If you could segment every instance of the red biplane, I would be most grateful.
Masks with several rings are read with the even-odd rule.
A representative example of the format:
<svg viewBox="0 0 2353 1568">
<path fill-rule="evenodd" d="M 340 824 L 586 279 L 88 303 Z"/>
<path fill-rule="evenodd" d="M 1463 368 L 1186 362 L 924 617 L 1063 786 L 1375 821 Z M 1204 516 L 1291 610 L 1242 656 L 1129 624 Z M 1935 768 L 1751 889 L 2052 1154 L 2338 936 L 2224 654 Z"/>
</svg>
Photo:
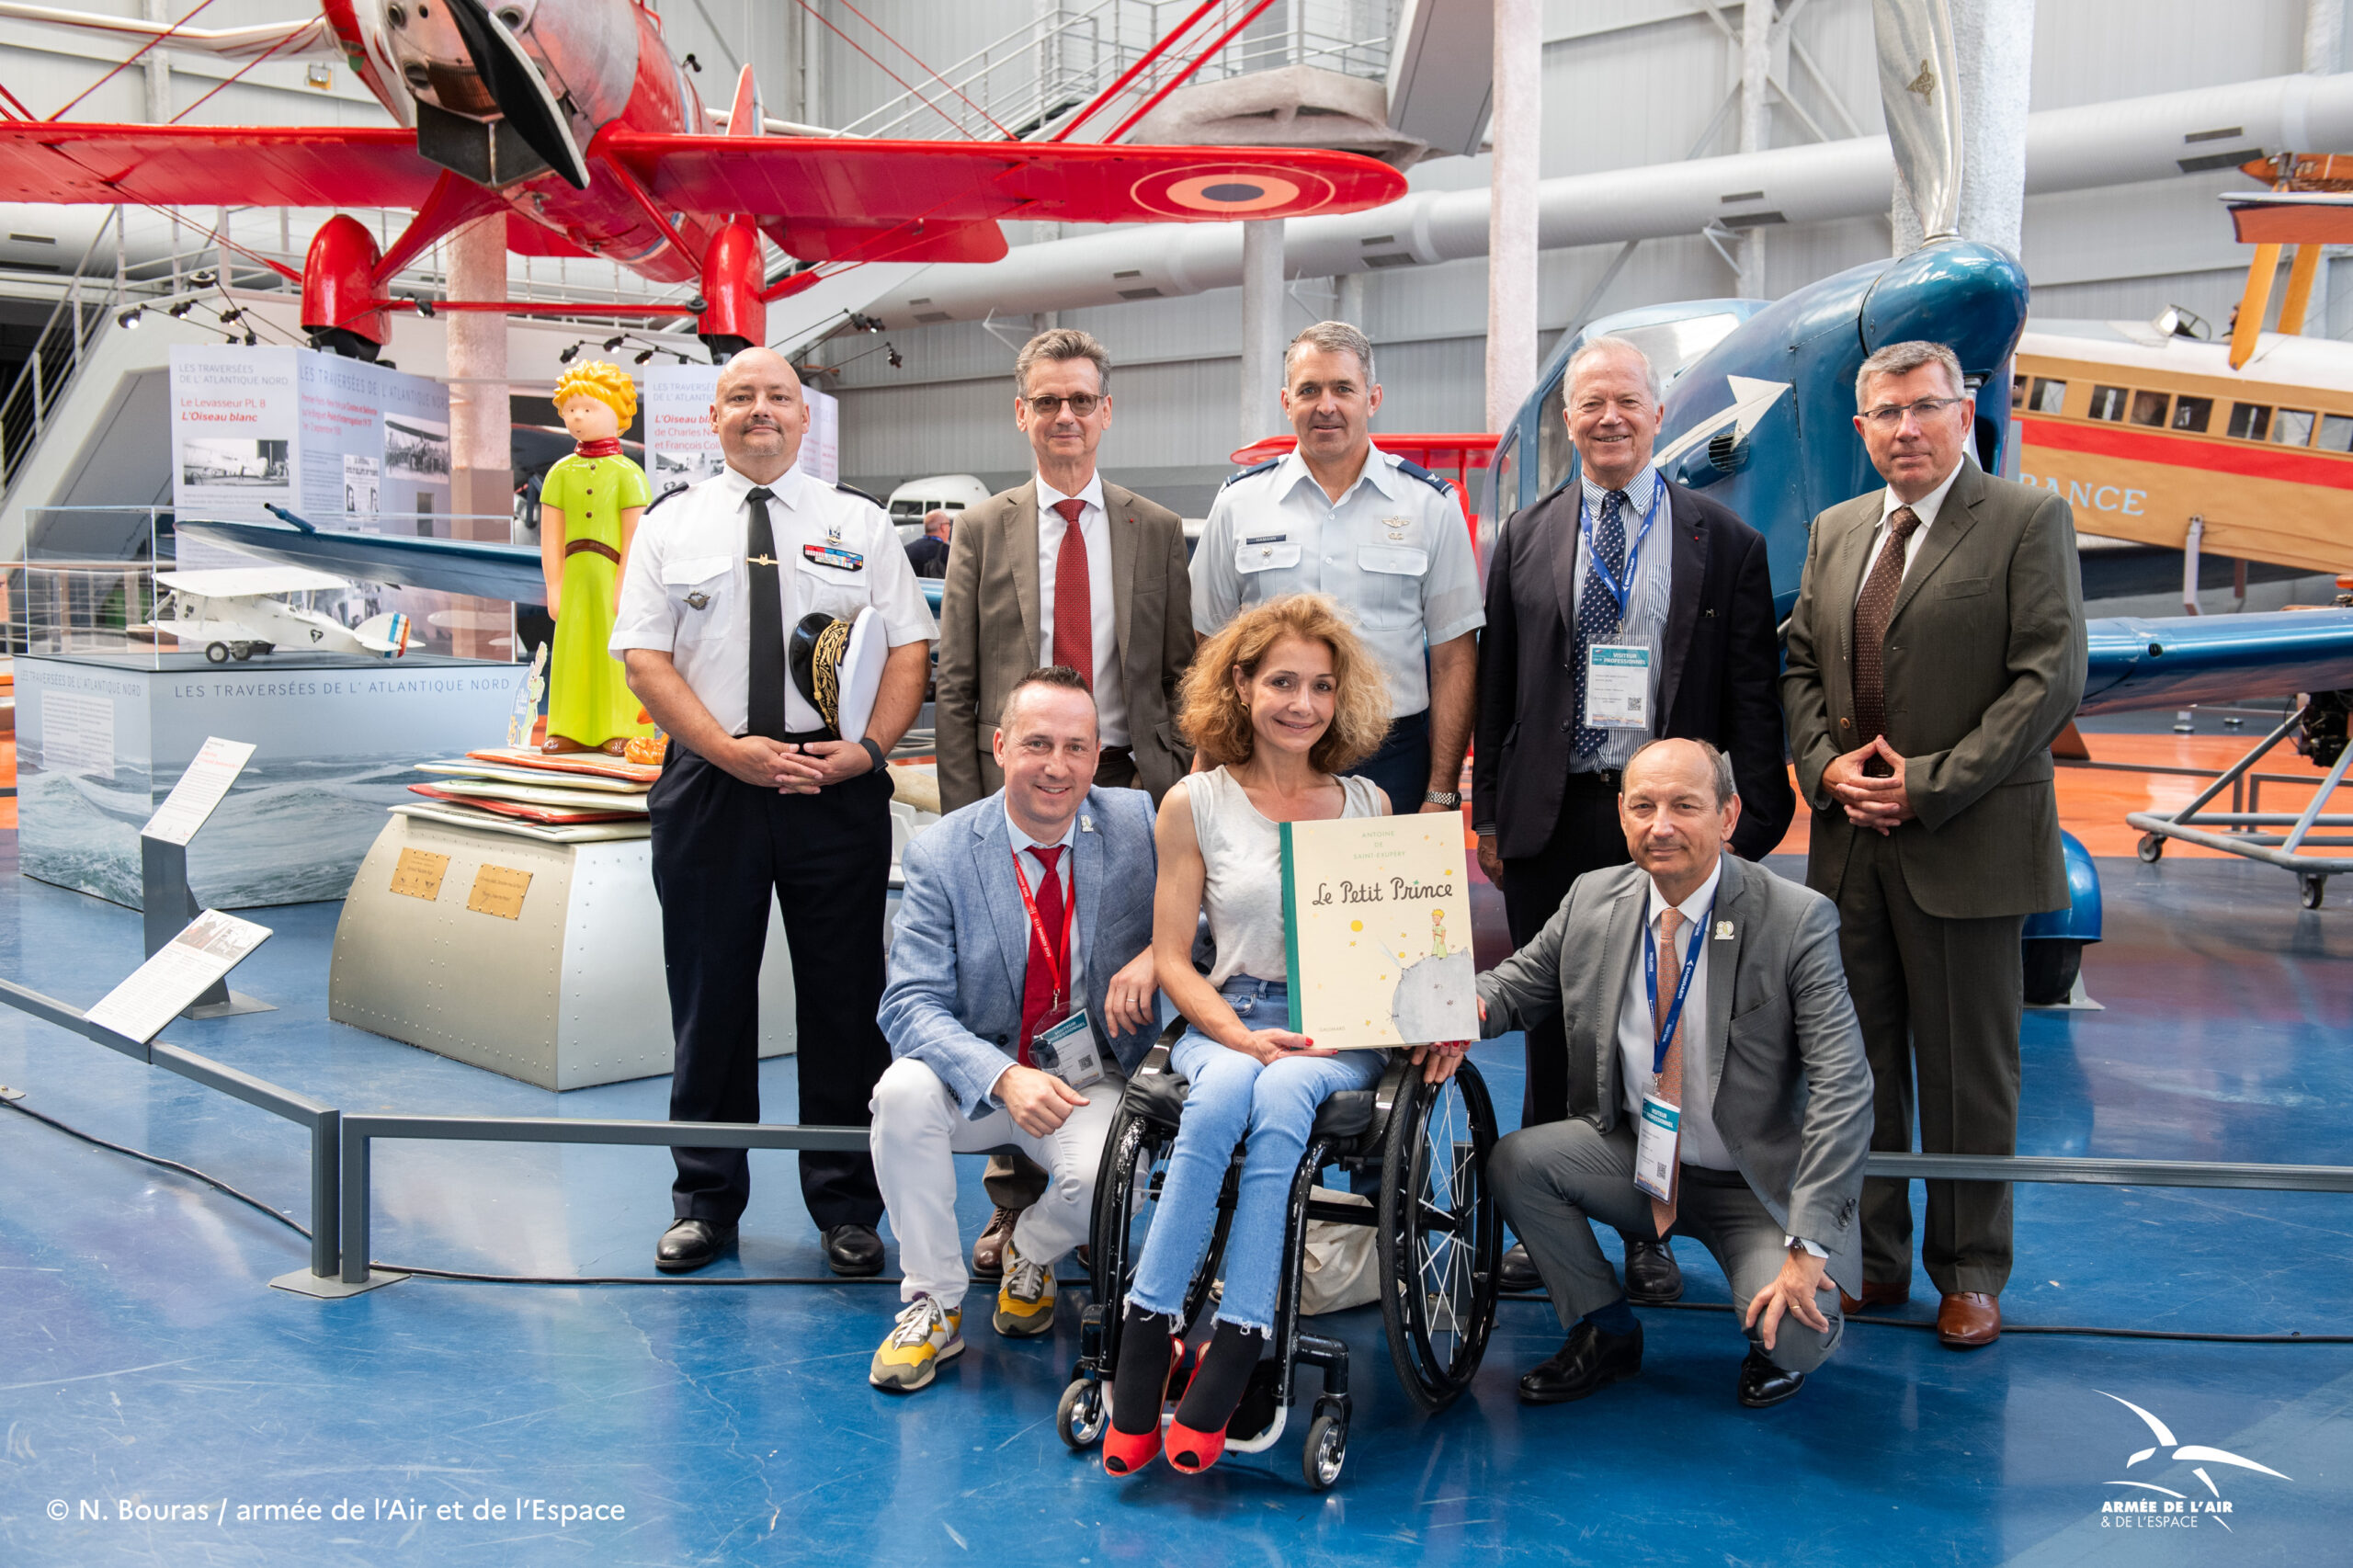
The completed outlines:
<svg viewBox="0 0 2353 1568">
<path fill-rule="evenodd" d="M 741 73 L 722 134 L 664 40 L 659 15 L 640 0 L 326 0 L 320 18 L 217 35 L 221 52 L 268 59 L 332 43 L 399 124 L 383 128 L 108 124 L 33 119 L 12 94 L 0 121 L 0 187 L 15 200 L 63 203 L 411 208 L 415 217 L 381 252 L 358 220 L 339 214 L 316 232 L 301 274 L 259 257 L 302 288 L 302 324 L 316 346 L 371 359 L 388 334 L 390 279 L 459 224 L 504 212 L 509 249 L 524 255 L 607 257 L 655 282 L 698 286 L 692 302 L 597 308 L 597 314 L 691 315 L 716 357 L 763 340 L 766 306 L 846 266 L 872 262 L 993 261 L 1007 254 L 999 219 L 1102 222 L 1229 221 L 1360 210 L 1398 199 L 1404 182 L 1388 166 L 1345 153 L 1080 143 L 1069 137 L 1155 70 L 1156 91 L 1110 132 L 1113 140 L 1270 5 L 1207 0 L 1048 140 L 903 141 L 767 135 L 750 67 Z M 7 15 L 135 35 L 142 24 L 10 5 Z M 193 29 L 148 24 L 149 47 L 201 44 Z M 761 235 L 801 265 L 770 280 Z M 1179 67 L 1180 42 L 1203 21 L 1197 56 Z"/>
</svg>

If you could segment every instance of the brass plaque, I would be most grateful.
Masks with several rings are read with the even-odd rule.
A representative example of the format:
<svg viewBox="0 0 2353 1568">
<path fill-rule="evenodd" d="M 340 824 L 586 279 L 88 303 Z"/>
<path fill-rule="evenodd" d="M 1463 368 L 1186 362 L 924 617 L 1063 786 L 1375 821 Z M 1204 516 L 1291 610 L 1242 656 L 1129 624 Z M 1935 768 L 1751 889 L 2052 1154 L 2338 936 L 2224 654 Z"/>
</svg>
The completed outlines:
<svg viewBox="0 0 2353 1568">
<path fill-rule="evenodd" d="M 391 884 L 391 892 L 431 902 L 437 900 L 449 863 L 449 857 L 412 847 L 404 847 L 399 853 Z"/>
<path fill-rule="evenodd" d="M 495 915 L 511 920 L 518 920 L 531 878 L 529 872 L 485 863 L 481 867 L 473 882 L 467 904 L 470 911 Z"/>
</svg>

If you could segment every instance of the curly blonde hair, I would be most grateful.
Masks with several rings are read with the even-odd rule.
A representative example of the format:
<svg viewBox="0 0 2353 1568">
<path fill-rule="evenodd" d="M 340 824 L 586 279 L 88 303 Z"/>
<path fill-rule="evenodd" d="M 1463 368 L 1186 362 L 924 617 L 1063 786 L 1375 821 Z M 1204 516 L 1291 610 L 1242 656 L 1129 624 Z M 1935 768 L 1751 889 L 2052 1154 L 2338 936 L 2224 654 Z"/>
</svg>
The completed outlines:
<svg viewBox="0 0 2353 1568">
<path fill-rule="evenodd" d="M 593 396 L 613 409 L 624 431 L 633 421 L 637 405 L 637 392 L 631 377 L 616 364 L 591 360 L 569 368 L 555 385 L 551 400 L 560 412 L 567 399 L 578 395 Z"/>
<path fill-rule="evenodd" d="M 1289 637 L 1321 642 L 1331 651 L 1335 683 L 1334 712 L 1329 726 L 1310 750 L 1311 766 L 1332 774 L 1354 766 L 1380 749 L 1391 720 L 1391 706 L 1384 676 L 1366 646 L 1331 597 L 1296 593 L 1245 609 L 1200 644 L 1180 687 L 1177 727 L 1210 766 L 1246 763 L 1254 751 L 1255 736 L 1248 702 L 1234 684 L 1235 672 L 1254 678 L 1261 661 L 1276 644 Z"/>
</svg>

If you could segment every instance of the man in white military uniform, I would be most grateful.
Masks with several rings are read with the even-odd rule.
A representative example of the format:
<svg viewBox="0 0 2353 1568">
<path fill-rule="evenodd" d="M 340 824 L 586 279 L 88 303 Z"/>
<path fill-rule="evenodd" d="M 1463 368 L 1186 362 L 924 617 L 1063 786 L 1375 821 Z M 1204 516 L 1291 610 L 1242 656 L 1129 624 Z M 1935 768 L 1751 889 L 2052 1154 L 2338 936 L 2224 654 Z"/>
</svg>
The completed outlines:
<svg viewBox="0 0 2353 1568">
<path fill-rule="evenodd" d="M 648 510 L 627 562 L 610 650 L 625 659 L 631 687 L 671 739 L 668 760 L 650 796 L 653 873 L 660 903 L 676 1045 L 671 1119 L 758 1122 L 757 999 L 769 898 L 780 903 L 797 992 L 799 1119 L 808 1125 L 866 1126 L 873 1086 L 892 1059 L 875 1018 L 884 982 L 883 928 L 891 846 L 885 756 L 920 709 L 936 628 L 893 528 L 872 498 L 823 483 L 793 468 L 810 417 L 797 376 L 781 356 L 757 347 L 735 355 L 721 372 L 710 418 L 727 460 L 724 472 Z M 862 741 L 836 738 L 787 675 L 789 629 L 814 611 L 848 620 L 870 605 L 880 613 L 890 653 Z M 732 1244 L 750 1188 L 744 1150 L 675 1148 L 674 1223 L 657 1244 L 656 1267 L 668 1273 L 699 1269 Z M 881 1199 L 867 1153 L 802 1153 L 802 1194 L 836 1274 L 880 1273 Z"/>
<path fill-rule="evenodd" d="M 1392 725 L 1380 751 L 1354 770 L 1383 788 L 1394 812 L 1460 812 L 1459 778 L 1475 716 L 1476 631 L 1484 623 L 1483 597 L 1464 514 L 1444 481 L 1372 445 L 1368 426 L 1381 400 L 1369 340 L 1352 324 L 1325 321 L 1302 331 L 1287 348 L 1282 404 L 1299 438 L 1295 452 L 1230 478 L 1214 503 L 1190 566 L 1194 626 L 1204 636 L 1218 631 L 1242 608 L 1301 591 L 1329 595 L 1351 616 L 1382 667 L 1392 702 Z"/>
</svg>

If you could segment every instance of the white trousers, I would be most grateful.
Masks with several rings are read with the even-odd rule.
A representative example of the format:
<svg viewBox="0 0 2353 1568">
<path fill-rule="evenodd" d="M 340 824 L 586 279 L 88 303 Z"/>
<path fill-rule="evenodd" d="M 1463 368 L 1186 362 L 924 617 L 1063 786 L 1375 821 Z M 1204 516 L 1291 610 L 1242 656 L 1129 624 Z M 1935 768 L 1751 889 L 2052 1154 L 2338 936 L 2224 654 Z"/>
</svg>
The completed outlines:
<svg viewBox="0 0 2353 1568">
<path fill-rule="evenodd" d="M 1051 1182 L 1040 1201 L 1021 1213 L 1013 1232 L 1014 1245 L 1022 1258 L 1051 1266 L 1086 1237 L 1102 1149 L 1125 1085 L 1116 1071 L 1084 1092 L 1089 1103 L 1074 1109 L 1057 1131 L 1040 1138 L 1024 1132 L 1002 1108 L 978 1119 L 969 1119 L 940 1078 L 921 1061 L 902 1057 L 886 1071 L 875 1088 L 870 1144 L 882 1198 L 900 1247 L 903 1303 L 926 1292 L 951 1308 L 962 1300 L 970 1285 L 969 1267 L 955 1218 L 957 1185 L 952 1154 L 985 1153 L 1002 1147 L 1017 1148 L 1047 1172 Z"/>
</svg>

